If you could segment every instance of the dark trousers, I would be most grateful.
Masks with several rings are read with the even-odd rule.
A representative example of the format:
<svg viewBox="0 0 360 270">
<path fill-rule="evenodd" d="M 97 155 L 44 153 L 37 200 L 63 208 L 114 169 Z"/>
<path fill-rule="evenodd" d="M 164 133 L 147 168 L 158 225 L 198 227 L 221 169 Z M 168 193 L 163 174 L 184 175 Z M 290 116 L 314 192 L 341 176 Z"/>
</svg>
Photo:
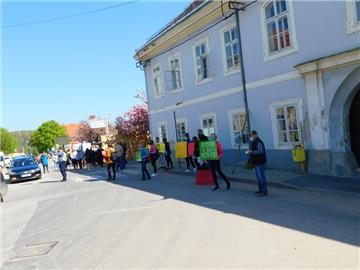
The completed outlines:
<svg viewBox="0 0 360 270">
<path fill-rule="evenodd" d="M 207 161 L 210 171 L 211 171 L 215 186 L 218 187 L 219 187 L 218 181 L 217 178 L 217 173 L 220 175 L 227 184 L 228 185 L 230 184 L 229 180 L 227 178 L 224 173 L 223 173 L 221 169 L 220 160 L 209 160 L 211 161 Z"/>
<path fill-rule="evenodd" d="M 145 180 L 145 176 L 148 178 L 146 179 L 150 179 L 150 175 L 147 169 L 146 162 L 147 161 L 141 161 L 141 167 L 142 175 L 142 179 Z"/>
<path fill-rule="evenodd" d="M 77 160 L 78 167 L 81 169 L 83 168 L 83 160 Z"/>
<path fill-rule="evenodd" d="M 190 163 L 192 167 L 195 168 L 195 164 L 192 157 L 187 157 L 185 158 L 187 169 L 190 170 Z"/>
<path fill-rule="evenodd" d="M 66 169 L 67 165 L 66 162 L 60 162 L 59 165 L 60 171 L 63 178 L 63 180 L 67 180 L 67 176 Z"/>
<path fill-rule="evenodd" d="M 255 165 L 255 168 L 254 168 L 258 181 L 258 183 L 259 191 L 266 194 L 268 193 L 266 177 L 265 176 L 265 166 L 262 164 L 258 165 Z"/>
<path fill-rule="evenodd" d="M 125 165 L 126 161 L 124 157 L 118 157 L 116 160 L 116 171 L 119 171 L 120 168 L 121 171 L 125 169 Z"/>
<path fill-rule="evenodd" d="M 153 166 L 154 174 L 157 174 L 157 166 L 156 161 L 157 163 L 156 156 L 155 155 L 151 155 L 151 165 Z"/>
<path fill-rule="evenodd" d="M 170 168 L 174 168 L 173 163 L 171 157 L 171 155 L 165 155 L 165 158 L 168 169 L 170 166 Z"/>
<path fill-rule="evenodd" d="M 43 169 L 44 173 L 48 172 L 49 174 L 48 164 L 43 164 Z"/>
<path fill-rule="evenodd" d="M 108 179 L 113 179 L 113 181 L 116 177 L 116 167 L 115 169 L 116 164 L 114 162 L 112 163 L 107 165 Z M 111 171 L 113 172 L 113 176 L 112 177 Z"/>
<path fill-rule="evenodd" d="M 77 160 L 73 159 L 72 160 L 72 164 L 74 169 L 77 169 Z"/>
<path fill-rule="evenodd" d="M 194 157 L 194 161 L 195 165 L 198 170 L 201 169 L 201 164 L 200 164 L 198 159 L 200 159 L 198 157 Z"/>
</svg>

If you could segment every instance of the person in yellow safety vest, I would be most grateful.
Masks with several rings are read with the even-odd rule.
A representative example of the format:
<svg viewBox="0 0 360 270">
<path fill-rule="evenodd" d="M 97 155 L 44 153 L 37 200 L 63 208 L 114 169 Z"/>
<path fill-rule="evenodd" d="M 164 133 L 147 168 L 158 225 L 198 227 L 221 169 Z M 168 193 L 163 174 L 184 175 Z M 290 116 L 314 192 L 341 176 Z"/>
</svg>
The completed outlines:
<svg viewBox="0 0 360 270">
<path fill-rule="evenodd" d="M 105 164 L 107 164 L 108 179 L 106 180 L 115 180 L 116 178 L 116 158 L 114 152 L 114 151 L 111 145 L 110 144 L 104 154 L 104 160 Z M 111 174 L 111 170 L 112 172 L 114 174 Z"/>
</svg>

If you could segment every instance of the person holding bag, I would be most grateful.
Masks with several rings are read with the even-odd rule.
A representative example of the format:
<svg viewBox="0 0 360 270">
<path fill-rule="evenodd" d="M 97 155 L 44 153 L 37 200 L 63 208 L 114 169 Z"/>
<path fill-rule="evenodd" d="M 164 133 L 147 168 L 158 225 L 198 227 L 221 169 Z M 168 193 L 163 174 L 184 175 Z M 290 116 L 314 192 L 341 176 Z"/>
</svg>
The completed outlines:
<svg viewBox="0 0 360 270">
<path fill-rule="evenodd" d="M 218 155 L 218 159 L 216 160 L 207 160 L 208 165 L 212 175 L 215 186 L 211 191 L 215 191 L 219 189 L 219 184 L 217 178 L 217 174 L 223 178 L 223 179 L 226 183 L 226 189 L 229 190 L 231 186 L 230 182 L 226 176 L 222 171 L 220 161 L 223 155 L 223 152 L 221 143 L 217 141 L 217 135 L 213 132 L 210 137 L 210 141 L 215 141 L 217 146 Z"/>
<path fill-rule="evenodd" d="M 258 134 L 255 130 L 251 132 L 251 139 L 250 137 L 251 142 L 249 146 L 249 151 L 248 149 L 247 154 L 249 154 L 249 160 L 254 167 L 255 172 L 258 180 L 258 185 L 259 191 L 255 192 L 259 197 L 268 195 L 267 183 L 265 175 L 265 165 L 267 161 L 266 154 L 265 146 L 262 140 L 258 137 Z"/>
</svg>

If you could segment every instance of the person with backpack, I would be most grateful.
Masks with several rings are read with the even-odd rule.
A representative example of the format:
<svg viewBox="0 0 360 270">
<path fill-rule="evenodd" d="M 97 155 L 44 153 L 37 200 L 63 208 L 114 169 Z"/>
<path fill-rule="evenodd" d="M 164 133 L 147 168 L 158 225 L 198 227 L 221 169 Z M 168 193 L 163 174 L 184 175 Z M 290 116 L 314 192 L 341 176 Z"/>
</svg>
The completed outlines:
<svg viewBox="0 0 360 270">
<path fill-rule="evenodd" d="M 265 146 L 263 142 L 258 136 L 258 135 L 257 131 L 253 130 L 251 134 L 249 149 L 246 153 L 249 154 L 250 160 L 249 159 L 250 163 L 254 166 L 254 169 L 258 180 L 258 184 L 259 190 L 254 193 L 260 197 L 269 195 L 268 194 L 267 183 L 265 175 L 265 165 L 267 161 L 266 154 Z"/>
<path fill-rule="evenodd" d="M 116 178 L 116 169 L 115 167 L 116 163 L 116 159 L 111 145 L 110 144 L 104 154 L 104 158 L 105 164 L 107 165 L 108 179 L 106 180 L 115 180 Z M 112 175 L 111 173 L 112 170 Z"/>
<path fill-rule="evenodd" d="M 196 172 L 196 167 L 194 162 L 192 156 L 187 156 L 185 159 L 187 168 L 186 169 L 185 171 L 186 173 L 190 172 L 190 164 L 191 164 L 193 171 Z M 187 143 L 187 144 L 191 142 L 191 140 L 189 134 L 190 133 L 185 133 L 185 137 L 184 141 L 188 142 Z"/>
<path fill-rule="evenodd" d="M 166 169 L 174 169 L 173 162 L 172 163 L 171 152 L 172 154 L 170 147 L 170 145 L 166 138 L 163 138 L 163 142 L 165 145 L 165 155 L 166 165 L 167 165 Z"/>
<path fill-rule="evenodd" d="M 115 145 L 115 153 L 114 153 L 116 160 L 116 172 L 120 171 L 119 170 L 119 168 L 121 172 L 124 168 L 123 162 L 122 160 L 123 152 L 123 148 L 121 144 L 121 141 L 120 143 Z"/>
<path fill-rule="evenodd" d="M 149 155 L 148 149 L 142 144 L 140 144 L 139 147 L 140 154 L 141 160 L 141 165 L 142 179 L 143 181 L 147 180 L 145 179 L 145 175 L 147 179 L 149 179 L 151 178 L 149 173 L 147 169 L 147 165 L 146 165 L 148 161 Z"/>
<path fill-rule="evenodd" d="M 217 174 L 222 177 L 225 182 L 226 182 L 227 190 L 229 190 L 231 186 L 231 183 L 222 171 L 220 161 L 223 155 L 223 152 L 221 143 L 217 141 L 217 135 L 213 132 L 210 136 L 210 141 L 215 141 L 217 146 L 218 158 L 217 160 L 208 160 L 207 162 L 212 175 L 215 186 L 212 190 L 215 191 L 219 189 L 219 184 L 217 178 Z"/>
<path fill-rule="evenodd" d="M 149 149 L 150 156 L 150 160 L 154 170 L 153 174 L 151 174 L 151 177 L 153 177 L 157 176 L 157 160 L 159 156 L 159 153 L 155 145 L 153 140 L 151 140 L 150 143 L 150 151 Z"/>
</svg>

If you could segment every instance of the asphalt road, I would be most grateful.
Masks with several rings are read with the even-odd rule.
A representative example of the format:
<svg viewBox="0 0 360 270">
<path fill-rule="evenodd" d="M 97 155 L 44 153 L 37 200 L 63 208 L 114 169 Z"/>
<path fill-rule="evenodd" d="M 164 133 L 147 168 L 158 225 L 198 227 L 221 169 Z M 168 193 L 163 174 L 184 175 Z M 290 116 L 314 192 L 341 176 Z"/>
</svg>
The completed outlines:
<svg viewBox="0 0 360 270">
<path fill-rule="evenodd" d="M 42 180 L 9 185 L 9 193 L 1 207 L 2 235 L 2 269 L 113 269 L 136 268 L 146 269 L 169 268 L 196 269 L 253 268 L 342 268 L 359 269 L 360 226 L 359 221 L 359 197 L 348 195 L 299 191 L 271 188 L 269 197 L 258 198 L 253 193 L 255 186 L 235 182 L 231 191 L 212 192 L 209 186 L 195 186 L 193 177 L 162 173 L 149 181 L 140 181 L 139 168 L 133 167 L 128 169 L 113 182 L 107 182 L 105 169 L 69 173 L 69 182 L 60 182 L 60 175 L 57 171 L 46 175 Z"/>
</svg>

